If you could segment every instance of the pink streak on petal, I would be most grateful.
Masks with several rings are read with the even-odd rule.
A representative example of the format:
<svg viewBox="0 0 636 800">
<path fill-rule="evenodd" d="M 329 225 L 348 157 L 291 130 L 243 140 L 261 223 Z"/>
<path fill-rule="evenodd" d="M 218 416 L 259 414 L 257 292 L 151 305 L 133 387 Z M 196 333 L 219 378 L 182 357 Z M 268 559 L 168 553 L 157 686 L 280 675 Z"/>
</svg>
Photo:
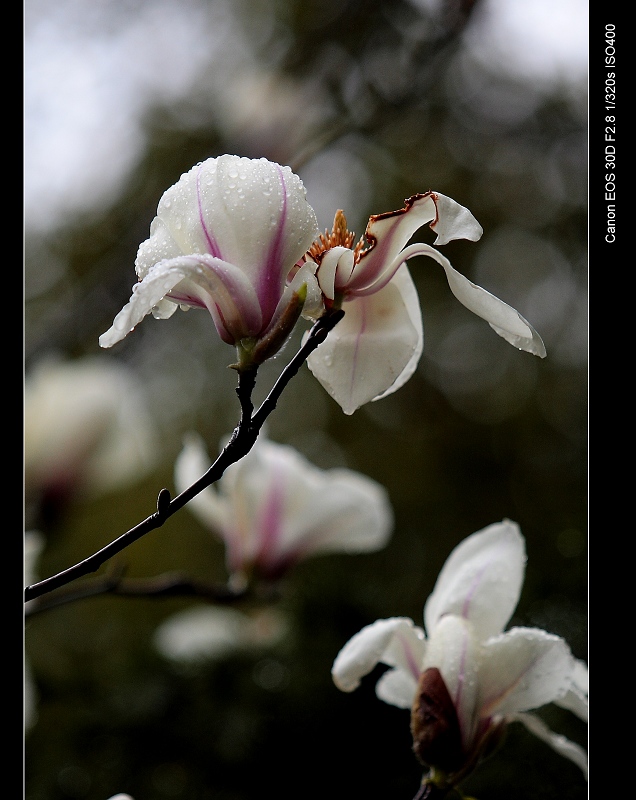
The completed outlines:
<svg viewBox="0 0 636 800">
<path fill-rule="evenodd" d="M 265 566 L 273 566 L 281 555 L 276 549 L 282 530 L 282 525 L 284 501 L 284 494 L 280 472 L 277 470 L 272 473 L 268 493 L 264 507 L 259 515 L 257 536 L 259 545 L 255 560 Z"/>
<path fill-rule="evenodd" d="M 257 291 L 263 315 L 263 328 L 268 325 L 281 297 L 282 288 L 281 284 L 282 278 L 281 274 L 284 233 L 287 217 L 287 192 L 283 173 L 280 166 L 276 164 L 282 187 L 282 198 L 283 202 L 276 232 L 272 239 L 264 262 L 261 267 Z"/>
<path fill-rule="evenodd" d="M 200 223 L 208 245 L 210 254 L 221 259 L 223 258 L 221 251 L 214 237 L 207 227 L 204 217 L 202 205 L 202 200 L 200 188 L 200 180 L 202 165 L 199 165 L 196 181 L 197 199 Z"/>
<path fill-rule="evenodd" d="M 468 620 L 470 611 L 470 604 L 473 597 L 490 562 L 489 562 L 476 574 L 465 598 L 462 609 L 462 617 Z"/>
<path fill-rule="evenodd" d="M 420 666 L 417 662 L 413 650 L 410 646 L 410 644 L 406 638 L 399 633 L 397 637 L 402 646 L 407 662 L 408 667 L 412 675 L 416 681 L 419 679 L 421 671 Z"/>
</svg>

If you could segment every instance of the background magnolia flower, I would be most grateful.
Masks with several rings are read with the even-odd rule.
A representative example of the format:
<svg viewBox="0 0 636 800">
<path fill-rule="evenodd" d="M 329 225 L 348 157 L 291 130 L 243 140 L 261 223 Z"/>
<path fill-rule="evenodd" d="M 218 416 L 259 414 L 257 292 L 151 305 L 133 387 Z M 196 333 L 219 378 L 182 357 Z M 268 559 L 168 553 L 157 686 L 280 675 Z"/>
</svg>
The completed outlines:
<svg viewBox="0 0 636 800">
<path fill-rule="evenodd" d="M 273 609 L 258 609 L 251 613 L 232 608 L 205 606 L 190 608 L 170 616 L 158 627 L 153 638 L 155 646 L 164 657 L 177 662 L 193 663 L 221 658 L 237 651 L 258 649 L 270 646 L 281 640 L 287 631 L 287 623 L 283 616 Z"/>
<path fill-rule="evenodd" d="M 340 650 L 332 669 L 333 680 L 342 691 L 353 691 L 378 662 L 389 666 L 375 687 L 378 697 L 388 703 L 410 710 L 415 752 L 422 762 L 449 774 L 451 783 L 457 782 L 482 756 L 487 755 L 508 722 L 518 721 L 564 756 L 578 764 L 587 776 L 587 755 L 580 746 L 551 731 L 538 716 L 526 713 L 553 701 L 587 720 L 587 665 L 574 657 L 564 639 L 536 628 L 515 627 L 503 632 L 518 602 L 525 570 L 525 543 L 517 525 L 506 519 L 469 536 L 455 548 L 447 560 L 423 609 L 426 633 L 407 618 L 382 619 L 362 629 Z"/>
<path fill-rule="evenodd" d="M 345 468 L 322 470 L 312 464 L 293 448 L 270 441 L 261 433 L 251 451 L 239 461 L 227 468 L 220 481 L 204 490 L 189 501 L 187 507 L 225 542 L 227 567 L 231 574 L 244 573 L 254 569 L 261 577 L 276 578 L 299 560 L 318 553 L 339 551 L 357 553 L 378 550 L 386 544 L 393 526 L 393 514 L 386 490 L 370 478 Z M 182 492 L 204 474 L 211 464 L 200 437 L 192 433 L 186 440 L 175 466 L 175 481 L 178 492 Z"/>
<path fill-rule="evenodd" d="M 158 453 L 158 443 L 143 391 L 133 375 L 127 368 L 116 361 L 101 357 L 89 357 L 72 361 L 46 359 L 26 376 L 24 403 L 24 473 L 27 498 L 52 497 L 65 498 L 71 491 L 92 498 L 113 491 L 142 478 L 155 466 Z"/>
<path fill-rule="evenodd" d="M 407 260 L 419 255 L 430 256 L 442 266 L 453 294 L 467 308 L 487 321 L 496 332 L 517 348 L 545 357 L 545 348 L 539 335 L 518 312 L 456 271 L 443 255 L 425 243 L 407 244 L 412 235 L 426 223 L 438 234 L 434 244 L 443 245 L 454 239 L 479 240 L 483 230 L 468 209 L 436 191 L 407 198 L 403 209 L 370 217 L 364 237 L 354 246 L 354 235 L 347 230 L 346 220 L 341 210 L 336 213 L 332 234 L 325 232 L 309 251 L 306 261 L 317 264 L 316 275 L 328 305 L 342 306 L 346 313 L 324 343 L 308 359 L 309 368 L 332 397 L 350 414 L 367 402 L 380 399 L 400 388 L 414 373 L 422 352 L 423 334 L 419 298 L 406 264 Z"/>
<path fill-rule="evenodd" d="M 224 155 L 196 165 L 162 196 L 150 230 L 150 238 L 139 246 L 135 267 L 139 280 L 128 303 L 116 316 L 112 327 L 99 338 L 101 347 L 110 347 L 122 339 L 151 311 L 156 318 L 169 318 L 178 306 L 207 308 L 223 341 L 239 346 L 239 355 L 258 363 L 278 351 L 298 318 L 303 304 L 310 313 L 321 307 L 320 293 L 309 266 L 297 271 L 293 268 L 318 234 L 316 215 L 306 200 L 306 192 L 301 180 L 290 168 L 267 160 Z"/>
</svg>

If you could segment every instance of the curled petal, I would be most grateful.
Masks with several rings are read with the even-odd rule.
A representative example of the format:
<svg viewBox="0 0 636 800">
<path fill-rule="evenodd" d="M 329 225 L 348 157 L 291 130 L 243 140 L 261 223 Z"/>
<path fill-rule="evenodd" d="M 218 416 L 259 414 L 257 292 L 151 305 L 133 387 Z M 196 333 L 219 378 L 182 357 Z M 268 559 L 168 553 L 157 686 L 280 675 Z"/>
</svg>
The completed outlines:
<svg viewBox="0 0 636 800">
<path fill-rule="evenodd" d="M 524 540 L 517 524 L 509 520 L 502 520 L 468 536 L 451 553 L 438 576 L 434 589 L 425 604 L 424 615 L 426 629 L 430 634 L 441 617 L 447 614 L 454 614 L 470 621 L 479 637 L 485 639 L 501 632 L 512 615 L 519 599 L 524 576 L 526 557 Z"/>
<path fill-rule="evenodd" d="M 507 714 L 534 709 L 563 697 L 570 687 L 573 659 L 568 644 L 560 637 L 535 628 L 513 628 L 507 632 L 489 640 L 484 644 L 483 667 L 480 674 L 480 716 L 487 717 L 496 714 Z"/>
<path fill-rule="evenodd" d="M 482 288 L 470 281 L 455 269 L 443 255 L 433 248 L 425 244 L 418 243 L 409 246 L 399 255 L 399 263 L 418 255 L 427 255 L 434 259 L 444 268 L 450 288 L 455 297 L 468 309 L 488 322 L 495 332 L 515 347 L 543 358 L 546 354 L 544 343 L 536 331 L 519 312 Z"/>
<path fill-rule="evenodd" d="M 536 715 L 525 713 L 519 713 L 508 716 L 509 721 L 516 721 L 520 722 L 532 733 L 540 739 L 547 743 L 551 748 L 561 755 L 575 763 L 583 772 L 587 781 L 588 774 L 588 756 L 585 750 L 581 746 L 562 735 L 556 733 L 549 729 L 545 722 Z"/>
<path fill-rule="evenodd" d="M 171 290 L 185 278 L 185 270 L 178 268 L 171 268 L 165 269 L 158 265 L 155 269 L 148 273 L 142 282 L 135 285 L 129 301 L 116 316 L 110 329 L 99 337 L 99 343 L 101 347 L 108 348 L 125 338 L 136 326 L 166 295 Z"/>
<path fill-rule="evenodd" d="M 343 305 L 344 317 L 307 361 L 309 368 L 330 395 L 339 403 L 345 414 L 350 414 L 367 402 L 379 399 L 397 390 L 412 376 L 421 355 L 423 342 L 422 325 L 418 294 L 405 266 L 384 289 L 370 296 L 357 298 Z"/>
<path fill-rule="evenodd" d="M 463 238 L 476 241 L 482 236 L 482 229 L 469 210 L 445 196 L 435 192 L 429 192 L 413 196 L 405 201 L 405 207 L 397 211 L 371 216 L 366 231 L 366 237 L 372 244 L 361 256 L 360 262 L 347 286 L 352 291 L 361 290 L 377 282 L 398 256 L 411 237 L 419 228 L 428 223 L 438 234 L 435 243 L 441 245 L 454 239 Z"/>
<path fill-rule="evenodd" d="M 365 627 L 352 637 L 337 655 L 332 668 L 332 677 L 336 686 L 342 691 L 351 692 L 359 686 L 362 678 L 373 670 L 378 663 L 387 663 L 384 658 L 388 658 L 393 662 L 399 661 L 401 666 L 395 668 L 407 673 L 414 679 L 413 691 L 416 685 L 415 669 L 419 675 L 419 663 L 423 650 L 424 635 L 422 630 L 416 627 L 410 618 L 396 617 L 377 621 Z M 404 654 L 401 658 L 397 659 L 397 648 L 403 648 Z M 403 664 L 413 665 L 407 668 Z"/>
</svg>

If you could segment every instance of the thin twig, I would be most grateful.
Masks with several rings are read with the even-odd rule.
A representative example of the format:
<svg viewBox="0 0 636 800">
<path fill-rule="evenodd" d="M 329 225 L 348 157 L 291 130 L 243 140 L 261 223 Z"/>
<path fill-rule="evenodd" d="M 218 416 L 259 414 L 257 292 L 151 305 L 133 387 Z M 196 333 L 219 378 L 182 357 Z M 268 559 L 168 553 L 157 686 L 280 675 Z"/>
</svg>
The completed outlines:
<svg viewBox="0 0 636 800">
<path fill-rule="evenodd" d="M 251 450 L 266 419 L 272 413 L 283 390 L 307 358 L 323 341 L 345 313 L 340 310 L 328 312 L 314 324 L 301 348 L 282 372 L 271 391 L 258 410 L 253 415 L 251 398 L 256 376 L 256 368 L 240 371 L 237 392 L 241 406 L 241 418 L 230 439 L 213 464 L 202 477 L 176 497 L 172 498 L 167 488 L 160 490 L 157 500 L 157 511 L 92 555 L 71 567 L 51 577 L 26 587 L 24 593 L 25 602 L 31 601 L 43 595 L 68 584 L 80 577 L 96 571 L 105 562 L 148 533 L 160 527 L 175 513 L 204 489 L 220 479 L 227 467 L 238 461 Z"/>
</svg>

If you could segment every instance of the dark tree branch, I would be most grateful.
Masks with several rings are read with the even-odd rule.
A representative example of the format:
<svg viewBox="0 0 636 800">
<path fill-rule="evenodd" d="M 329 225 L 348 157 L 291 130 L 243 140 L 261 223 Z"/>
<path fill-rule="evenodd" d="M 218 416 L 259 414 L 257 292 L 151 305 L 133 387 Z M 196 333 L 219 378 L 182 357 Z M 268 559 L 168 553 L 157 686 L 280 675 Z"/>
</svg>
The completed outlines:
<svg viewBox="0 0 636 800">
<path fill-rule="evenodd" d="M 148 533 L 160 527 L 175 513 L 204 489 L 220 479 L 227 467 L 238 461 L 251 450 L 266 419 L 272 413 L 283 390 L 309 356 L 323 341 L 344 314 L 343 310 L 329 310 L 313 325 L 305 341 L 291 361 L 284 369 L 270 392 L 258 410 L 254 414 L 251 397 L 256 377 L 256 367 L 240 371 L 237 392 L 241 408 L 241 418 L 229 441 L 207 472 L 187 489 L 175 498 L 171 498 L 170 492 L 164 488 L 159 492 L 156 512 L 94 554 L 71 567 L 51 577 L 26 587 L 24 593 L 25 602 L 32 601 L 83 576 L 96 571 L 105 562 Z"/>
</svg>

